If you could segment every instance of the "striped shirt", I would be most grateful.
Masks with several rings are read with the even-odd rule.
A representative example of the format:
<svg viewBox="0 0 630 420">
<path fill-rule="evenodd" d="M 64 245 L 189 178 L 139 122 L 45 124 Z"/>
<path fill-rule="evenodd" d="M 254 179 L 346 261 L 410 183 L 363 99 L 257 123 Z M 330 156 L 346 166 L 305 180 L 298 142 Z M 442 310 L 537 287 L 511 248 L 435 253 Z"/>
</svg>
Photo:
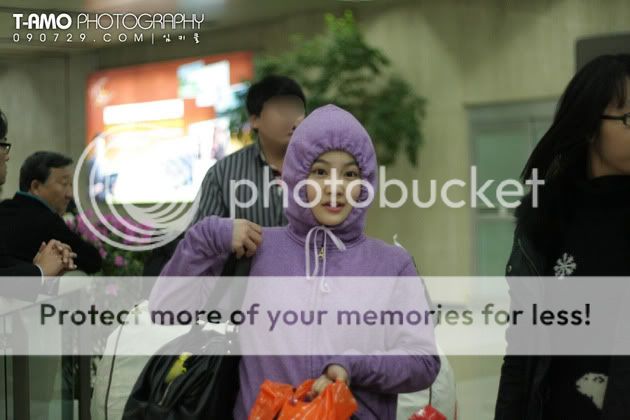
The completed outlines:
<svg viewBox="0 0 630 420">
<path fill-rule="evenodd" d="M 222 217 L 230 217 L 246 219 L 265 227 L 282 226 L 287 224 L 282 205 L 283 196 L 282 187 L 273 181 L 281 179 L 279 172 L 271 168 L 266 161 L 258 142 L 254 143 L 216 162 L 208 171 L 202 183 L 200 191 L 199 207 L 193 220 L 193 224 L 207 216 L 214 215 Z M 258 196 L 255 201 L 251 200 L 253 192 L 243 181 L 248 181 L 258 190 Z M 237 188 L 234 184 L 234 193 L 231 192 L 231 181 L 242 181 Z M 266 185 L 268 188 L 268 200 L 264 199 Z M 239 203 L 251 204 L 252 205 L 239 205 Z"/>
</svg>

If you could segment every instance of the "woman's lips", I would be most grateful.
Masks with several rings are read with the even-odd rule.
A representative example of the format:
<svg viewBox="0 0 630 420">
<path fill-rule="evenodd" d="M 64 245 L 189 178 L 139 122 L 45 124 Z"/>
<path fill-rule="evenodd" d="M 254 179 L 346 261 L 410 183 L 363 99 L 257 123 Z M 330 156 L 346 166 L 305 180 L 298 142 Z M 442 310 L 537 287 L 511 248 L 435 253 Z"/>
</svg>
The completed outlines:
<svg viewBox="0 0 630 420">
<path fill-rule="evenodd" d="M 333 207 L 329 204 L 324 204 L 323 206 L 328 212 L 336 214 L 341 212 L 343 209 L 345 205 L 346 204 L 338 204 L 334 207 Z"/>
</svg>

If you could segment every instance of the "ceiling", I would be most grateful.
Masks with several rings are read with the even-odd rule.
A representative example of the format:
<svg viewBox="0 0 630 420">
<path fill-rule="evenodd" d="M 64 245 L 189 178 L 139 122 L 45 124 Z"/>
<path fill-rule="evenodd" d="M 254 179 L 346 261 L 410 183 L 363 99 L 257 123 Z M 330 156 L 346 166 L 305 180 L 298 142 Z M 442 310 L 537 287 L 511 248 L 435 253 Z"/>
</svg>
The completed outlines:
<svg viewBox="0 0 630 420">
<path fill-rule="evenodd" d="M 73 28 L 66 30 L 47 30 L 45 42 L 41 42 L 42 31 L 28 30 L 24 28 L 16 32 L 14 13 L 30 14 L 67 13 L 76 21 L 79 13 L 90 13 L 91 18 L 95 13 L 180 13 L 205 15 L 200 31 L 209 30 L 280 18 L 293 15 L 313 12 L 336 11 L 344 8 L 363 9 L 391 4 L 393 0 L 350 1 L 346 0 L 106 0 L 0 0 L 0 55 L 36 55 L 88 50 L 113 45 L 118 34 L 126 31 L 87 30 L 77 30 Z M 103 36 L 108 31 L 114 42 L 108 44 L 104 41 Z M 142 31 L 147 40 L 151 31 Z M 30 40 L 27 39 L 29 32 L 34 37 Z M 154 36 L 161 37 L 160 32 L 156 31 Z M 55 33 L 60 34 L 54 42 Z M 17 32 L 20 38 L 15 38 Z M 67 35 L 72 31 L 72 36 Z"/>
</svg>

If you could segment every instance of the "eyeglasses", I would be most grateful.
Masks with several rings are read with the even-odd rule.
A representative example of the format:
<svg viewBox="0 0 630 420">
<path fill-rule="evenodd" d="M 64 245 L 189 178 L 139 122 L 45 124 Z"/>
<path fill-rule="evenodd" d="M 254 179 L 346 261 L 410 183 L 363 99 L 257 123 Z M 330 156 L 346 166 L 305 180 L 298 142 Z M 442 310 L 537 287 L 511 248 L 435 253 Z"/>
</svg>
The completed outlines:
<svg viewBox="0 0 630 420">
<path fill-rule="evenodd" d="M 630 113 L 626 113 L 626 114 L 618 116 L 606 115 L 602 115 L 601 117 L 602 119 L 613 120 L 618 120 L 622 121 L 625 126 L 630 127 Z"/>
<path fill-rule="evenodd" d="M 0 151 L 5 152 L 3 153 L 7 154 L 9 153 L 11 148 L 11 144 L 6 142 L 0 141 Z"/>
</svg>

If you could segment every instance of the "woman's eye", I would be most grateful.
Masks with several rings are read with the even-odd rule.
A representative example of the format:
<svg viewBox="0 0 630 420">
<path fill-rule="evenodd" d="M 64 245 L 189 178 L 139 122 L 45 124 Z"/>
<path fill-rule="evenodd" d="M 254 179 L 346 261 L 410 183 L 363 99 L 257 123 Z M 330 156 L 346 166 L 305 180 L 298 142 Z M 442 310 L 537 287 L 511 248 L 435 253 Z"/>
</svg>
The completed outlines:
<svg viewBox="0 0 630 420">
<path fill-rule="evenodd" d="M 345 175 L 346 177 L 351 178 L 355 178 L 359 177 L 359 175 L 357 171 L 347 171 Z"/>
<path fill-rule="evenodd" d="M 312 170 L 312 174 L 319 176 L 324 176 L 326 175 L 326 171 L 325 170 L 320 168 L 317 168 Z"/>
</svg>

